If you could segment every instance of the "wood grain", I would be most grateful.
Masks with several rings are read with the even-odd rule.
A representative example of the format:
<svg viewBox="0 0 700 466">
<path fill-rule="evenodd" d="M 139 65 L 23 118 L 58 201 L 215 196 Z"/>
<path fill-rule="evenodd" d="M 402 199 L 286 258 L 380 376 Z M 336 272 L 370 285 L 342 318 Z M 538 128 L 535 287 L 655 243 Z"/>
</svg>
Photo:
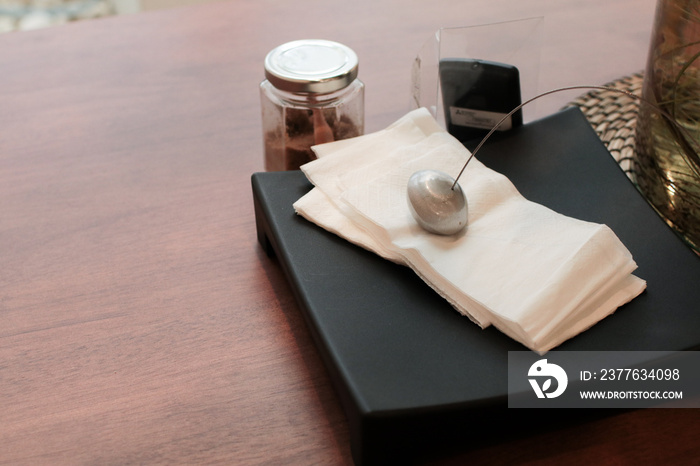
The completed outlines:
<svg viewBox="0 0 700 466">
<path fill-rule="evenodd" d="M 408 111 L 408 72 L 413 55 L 438 27 L 469 25 L 544 15 L 547 26 L 541 71 L 543 87 L 585 82 L 599 84 L 643 67 L 654 1 L 558 2 L 539 0 L 517 2 L 399 1 L 313 2 L 310 9 L 293 2 L 239 0 L 74 24 L 52 29 L 0 36 L 0 411 L 0 464 L 351 464 L 347 423 L 280 269 L 257 246 L 249 178 L 263 166 L 257 85 L 262 78 L 262 57 L 283 41 L 306 37 L 330 38 L 351 45 L 361 58 L 361 76 L 367 86 L 367 130 L 377 131 Z M 650 410 L 633 412 L 564 430 L 506 441 L 438 461 L 483 464 L 628 464 L 689 463 L 699 458 L 697 410 Z M 564 97 L 537 109 L 544 115 L 565 101 Z"/>
</svg>

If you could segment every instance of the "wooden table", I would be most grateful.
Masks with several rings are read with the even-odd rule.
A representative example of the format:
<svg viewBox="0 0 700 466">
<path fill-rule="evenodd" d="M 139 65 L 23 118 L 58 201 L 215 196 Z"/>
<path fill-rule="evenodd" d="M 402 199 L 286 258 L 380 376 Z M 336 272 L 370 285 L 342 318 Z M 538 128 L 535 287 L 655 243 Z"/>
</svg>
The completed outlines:
<svg viewBox="0 0 700 466">
<path fill-rule="evenodd" d="M 0 406 L 0 464 L 351 464 L 348 426 L 281 270 L 257 245 L 249 176 L 263 167 L 258 85 L 263 76 L 262 59 L 269 49 L 288 40 L 313 36 L 337 40 L 355 48 L 361 60 L 361 77 L 365 82 L 367 131 L 379 130 L 408 111 L 410 64 L 421 44 L 439 27 L 473 25 L 544 15 L 545 27 L 540 89 L 583 83 L 601 84 L 643 68 L 654 8 L 654 0 L 546 1 L 495 2 L 490 0 L 418 2 L 361 0 L 338 3 L 237 0 L 228 2 L 79 23 L 47 30 L 0 35 Z M 531 434 L 430 461 L 512 464 L 682 464 L 700 459 L 698 410 L 639 410 L 549 433 Z M 541 114 L 549 113 L 574 96 L 555 96 L 537 107 Z"/>
</svg>

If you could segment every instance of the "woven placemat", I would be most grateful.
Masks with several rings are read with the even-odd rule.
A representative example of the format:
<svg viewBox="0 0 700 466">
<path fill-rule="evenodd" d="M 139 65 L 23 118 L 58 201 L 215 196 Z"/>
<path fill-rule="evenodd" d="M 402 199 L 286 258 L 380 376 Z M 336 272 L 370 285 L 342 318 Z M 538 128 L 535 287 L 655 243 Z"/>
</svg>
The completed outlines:
<svg viewBox="0 0 700 466">
<path fill-rule="evenodd" d="M 579 107 L 601 140 L 629 178 L 633 179 L 633 158 L 635 147 L 635 131 L 639 106 L 639 101 L 621 93 L 605 90 L 595 90 L 580 96 L 565 107 L 575 106 Z M 637 73 L 606 84 L 605 87 L 610 87 L 626 91 L 641 97 L 643 78 L 643 73 Z"/>
</svg>

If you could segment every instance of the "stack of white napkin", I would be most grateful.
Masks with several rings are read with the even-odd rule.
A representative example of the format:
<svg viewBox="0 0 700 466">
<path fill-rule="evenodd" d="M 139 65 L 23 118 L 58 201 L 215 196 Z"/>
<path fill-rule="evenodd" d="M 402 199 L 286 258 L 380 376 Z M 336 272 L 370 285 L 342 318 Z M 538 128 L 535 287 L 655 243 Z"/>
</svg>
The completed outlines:
<svg viewBox="0 0 700 466">
<path fill-rule="evenodd" d="M 422 169 L 436 169 L 456 176 L 470 154 L 464 146 L 442 129 L 426 109 L 417 109 L 384 130 L 356 138 L 313 147 L 318 159 L 303 166 L 302 170 L 315 187 L 293 205 L 298 213 L 318 225 L 389 260 L 411 267 L 422 279 L 464 315 L 483 328 L 492 325 L 534 351 L 543 353 L 590 327 L 642 292 L 647 284 L 630 273 L 637 267 L 630 253 L 607 226 L 569 218 L 523 198 L 506 177 L 487 168 L 476 159 L 472 160 L 459 181 L 468 201 L 468 228 L 455 236 L 439 236 L 423 230 L 412 217 L 407 202 L 406 185 L 411 174 Z"/>
</svg>

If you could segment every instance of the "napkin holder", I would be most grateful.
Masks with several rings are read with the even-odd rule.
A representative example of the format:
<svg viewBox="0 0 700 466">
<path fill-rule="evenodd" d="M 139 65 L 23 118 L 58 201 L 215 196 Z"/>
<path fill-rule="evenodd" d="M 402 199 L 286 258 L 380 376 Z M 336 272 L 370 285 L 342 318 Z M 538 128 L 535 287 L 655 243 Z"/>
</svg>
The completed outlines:
<svg viewBox="0 0 700 466">
<path fill-rule="evenodd" d="M 348 419 L 352 454 L 356 464 L 382 464 L 466 449 L 491 442 L 618 412 L 614 410 L 528 410 L 507 408 L 507 353 L 525 348 L 493 328 L 482 330 L 460 315 L 407 268 L 389 262 L 347 242 L 296 215 L 291 205 L 312 187 L 301 172 L 255 173 L 252 178 L 258 238 L 266 253 L 275 257 L 288 279 Z M 570 109 L 527 124 L 489 142 L 477 156 L 485 165 L 508 176 L 525 197 L 569 216 L 609 225 L 632 253 L 639 266 L 637 274 L 648 281 L 648 291 L 593 327 L 557 348 L 570 351 L 674 351 L 700 348 L 700 290 L 696 285 L 700 270 L 700 261 L 651 208 L 619 168 L 578 109 Z"/>
</svg>

